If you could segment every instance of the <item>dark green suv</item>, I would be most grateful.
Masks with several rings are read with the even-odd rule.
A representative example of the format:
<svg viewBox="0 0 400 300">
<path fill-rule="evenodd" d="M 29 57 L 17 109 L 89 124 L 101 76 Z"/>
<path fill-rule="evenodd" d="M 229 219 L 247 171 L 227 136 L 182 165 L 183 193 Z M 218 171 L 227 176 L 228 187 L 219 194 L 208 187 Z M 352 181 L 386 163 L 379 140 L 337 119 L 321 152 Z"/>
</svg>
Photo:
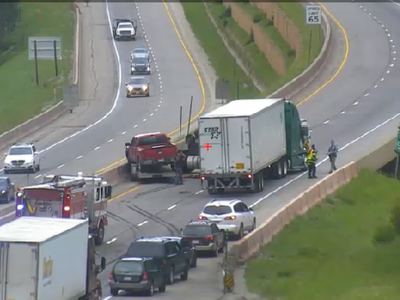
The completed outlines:
<svg viewBox="0 0 400 300">
<path fill-rule="evenodd" d="M 147 295 L 151 296 L 154 294 L 154 290 L 157 289 L 161 292 L 165 292 L 166 288 L 166 277 L 162 269 L 158 267 L 152 258 L 130 257 L 132 258 L 124 258 L 116 262 L 109 276 L 110 292 L 112 296 L 117 296 L 119 291 L 120 290 L 136 292 L 146 292 Z"/>
<path fill-rule="evenodd" d="M 152 258 L 156 264 L 164 273 L 166 277 L 166 282 L 169 284 L 173 284 L 176 276 L 180 275 L 181 280 L 187 280 L 191 262 L 185 250 L 181 248 L 180 244 L 176 240 L 164 237 L 151 237 L 145 238 L 143 237 L 132 242 L 125 255 L 125 257 L 141 257 Z"/>
</svg>

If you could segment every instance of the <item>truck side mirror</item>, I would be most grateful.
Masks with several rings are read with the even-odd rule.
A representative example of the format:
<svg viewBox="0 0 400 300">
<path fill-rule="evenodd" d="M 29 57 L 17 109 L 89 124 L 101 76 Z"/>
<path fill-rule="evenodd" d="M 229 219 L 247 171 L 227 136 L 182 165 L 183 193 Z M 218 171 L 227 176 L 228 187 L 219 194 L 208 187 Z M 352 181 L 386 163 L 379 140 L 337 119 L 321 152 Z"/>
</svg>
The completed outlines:
<svg viewBox="0 0 400 300">
<path fill-rule="evenodd" d="M 101 268 L 101 272 L 102 271 L 106 268 L 106 258 L 105 257 L 101 257 L 101 266 L 100 264 Z"/>
<path fill-rule="evenodd" d="M 125 147 L 130 147 L 131 145 L 131 143 L 127 142 L 125 143 Z"/>
</svg>

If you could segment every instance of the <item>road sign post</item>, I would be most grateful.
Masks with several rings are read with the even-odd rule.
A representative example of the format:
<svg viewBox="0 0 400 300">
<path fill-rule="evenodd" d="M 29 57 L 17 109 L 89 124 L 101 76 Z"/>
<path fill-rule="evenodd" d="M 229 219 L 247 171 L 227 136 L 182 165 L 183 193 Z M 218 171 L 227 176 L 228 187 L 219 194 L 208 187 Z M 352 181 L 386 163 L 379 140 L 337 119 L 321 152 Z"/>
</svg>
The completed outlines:
<svg viewBox="0 0 400 300">
<path fill-rule="evenodd" d="M 55 68 L 55 74 L 58 78 L 58 60 L 62 60 L 61 37 L 29 37 L 28 42 L 28 60 L 34 60 L 35 62 L 36 84 L 39 85 L 38 64 L 37 60 L 54 60 Z"/>
<path fill-rule="evenodd" d="M 322 9 L 320 5 L 307 5 L 306 8 L 305 20 L 307 25 L 321 25 L 322 19 Z M 312 36 L 312 31 L 309 27 L 309 34 L 308 55 L 308 64 L 310 64 L 311 53 L 311 49 L 313 34 Z"/>
<path fill-rule="evenodd" d="M 400 155 L 400 124 L 398 127 L 398 131 L 396 144 L 395 151 L 397 155 L 396 160 L 395 173 L 394 175 L 397 180 L 399 177 L 399 173 Z"/>
</svg>

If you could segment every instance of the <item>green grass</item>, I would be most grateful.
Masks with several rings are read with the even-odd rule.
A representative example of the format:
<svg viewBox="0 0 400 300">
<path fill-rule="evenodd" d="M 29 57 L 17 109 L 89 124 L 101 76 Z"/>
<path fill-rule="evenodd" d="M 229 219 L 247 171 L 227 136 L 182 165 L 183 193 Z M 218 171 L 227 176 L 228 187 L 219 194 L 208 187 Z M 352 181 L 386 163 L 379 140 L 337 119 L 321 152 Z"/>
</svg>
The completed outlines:
<svg viewBox="0 0 400 300">
<path fill-rule="evenodd" d="M 69 80 L 73 51 L 74 20 L 71 2 L 44 3 L 22 2 L 21 21 L 12 35 L 8 35 L 3 42 L 13 46 L 11 50 L 6 53 L 0 54 L 0 80 L 1 84 L 0 95 L 0 133 L 8 130 L 40 113 L 44 110 L 62 99 L 62 88 Z M 58 62 L 59 78 L 55 78 L 55 70 L 54 61 L 38 61 L 39 77 L 39 86 L 36 87 L 34 62 L 28 60 L 28 36 L 61 36 L 62 50 L 62 60 Z M 57 89 L 54 95 L 54 88 Z"/>
<path fill-rule="evenodd" d="M 400 299 L 400 261 L 399 256 L 400 238 L 396 237 L 390 244 L 377 245 L 373 242 L 376 230 L 384 226 L 389 226 L 393 206 L 400 205 L 400 185 L 398 181 L 370 171 L 363 171 L 359 177 L 337 191 L 337 193 L 312 209 L 307 214 L 298 217 L 273 239 L 271 243 L 262 248 L 259 257 L 249 262 L 246 269 L 246 281 L 250 290 L 258 293 L 268 300 L 365 300 Z"/>
<path fill-rule="evenodd" d="M 216 72 L 219 78 L 228 80 L 231 82 L 230 91 L 231 97 L 229 100 L 237 98 L 237 87 L 236 83 L 239 82 L 239 98 L 243 99 L 250 98 L 256 98 L 260 96 L 259 91 L 254 86 L 252 82 L 246 74 L 241 70 L 240 66 L 237 65 L 235 60 L 223 43 L 214 26 L 209 19 L 203 3 L 183 2 L 182 3 L 186 17 L 196 37 L 208 56 L 212 65 Z M 235 72 L 237 76 L 233 76 Z"/>
<path fill-rule="evenodd" d="M 213 2 L 208 4 L 215 19 L 217 19 L 219 28 L 229 37 L 229 32 L 234 34 L 235 38 L 240 44 L 235 43 L 231 40 L 230 45 L 239 55 L 242 60 L 252 71 L 253 76 L 262 83 L 266 88 L 263 95 L 267 96 L 289 81 L 303 72 L 308 66 L 319 54 L 321 50 L 323 42 L 323 34 L 321 28 L 317 26 L 307 27 L 304 20 L 304 7 L 298 3 L 279 3 L 280 6 L 299 29 L 302 37 L 303 50 L 300 56 L 296 60 L 296 53 L 283 38 L 272 24 L 258 8 L 249 4 L 240 3 L 239 5 L 250 15 L 260 19 L 259 24 L 281 50 L 285 60 L 287 72 L 284 76 L 279 76 L 271 66 L 265 56 L 251 39 L 250 35 L 238 26 L 238 24 L 230 17 L 226 15 L 226 7 L 222 4 Z M 310 31 L 312 35 L 310 41 Z M 308 50 L 310 47 L 310 56 Z"/>
</svg>

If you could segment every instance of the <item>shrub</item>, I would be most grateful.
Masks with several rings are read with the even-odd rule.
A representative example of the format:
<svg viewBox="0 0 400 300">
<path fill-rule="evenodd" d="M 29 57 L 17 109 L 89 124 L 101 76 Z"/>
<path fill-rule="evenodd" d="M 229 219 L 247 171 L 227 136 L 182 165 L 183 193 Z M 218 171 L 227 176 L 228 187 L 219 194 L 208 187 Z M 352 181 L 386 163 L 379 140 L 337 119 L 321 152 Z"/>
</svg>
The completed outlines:
<svg viewBox="0 0 400 300">
<path fill-rule="evenodd" d="M 248 41 L 247 41 L 246 45 L 252 44 L 254 41 L 254 35 L 252 30 L 251 33 L 250 33 Z"/>
<path fill-rule="evenodd" d="M 388 225 L 384 226 L 382 226 L 377 228 L 375 231 L 373 238 L 373 243 L 377 245 L 388 244 L 394 241 L 395 237 L 396 237 L 396 233 L 393 227 L 394 226 Z"/>
<path fill-rule="evenodd" d="M 259 13 L 259 14 L 254 15 L 253 18 L 253 23 L 258 23 L 262 21 L 263 19 L 263 15 Z"/>
<path fill-rule="evenodd" d="M 391 214 L 390 220 L 393 227 L 395 231 L 399 236 L 400 234 L 400 205 L 397 205 L 392 209 Z"/>
</svg>

